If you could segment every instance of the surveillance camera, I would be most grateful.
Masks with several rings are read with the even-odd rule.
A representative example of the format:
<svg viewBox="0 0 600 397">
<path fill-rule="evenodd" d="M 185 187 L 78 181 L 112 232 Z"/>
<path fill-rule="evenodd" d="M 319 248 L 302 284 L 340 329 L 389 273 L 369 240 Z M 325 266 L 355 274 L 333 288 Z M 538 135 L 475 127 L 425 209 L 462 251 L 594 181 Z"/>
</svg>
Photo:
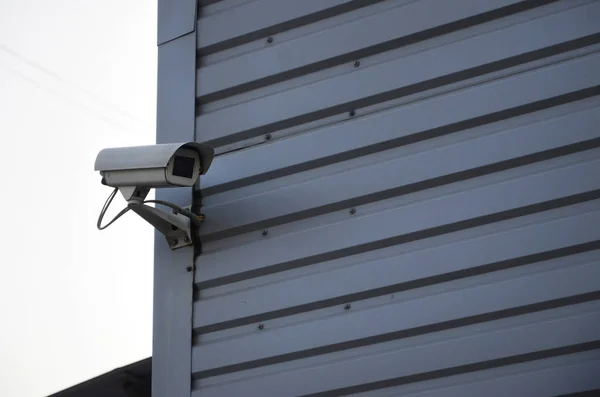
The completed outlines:
<svg viewBox="0 0 600 397">
<path fill-rule="evenodd" d="M 150 188 L 175 187 L 193 186 L 200 175 L 204 175 L 208 170 L 212 162 L 214 154 L 213 148 L 209 145 L 192 142 L 186 143 L 162 144 L 143 146 L 104 149 L 98 153 L 95 164 L 95 170 L 100 172 L 103 178 L 103 183 L 109 186 L 119 188 L 127 199 L 126 193 L 133 193 L 132 189 L 122 189 L 126 188 L 138 188 L 146 191 Z"/>
<path fill-rule="evenodd" d="M 214 158 L 214 149 L 209 145 L 192 142 L 186 143 L 160 144 L 154 145 L 103 149 L 98 153 L 95 164 L 95 170 L 100 172 L 104 184 L 115 188 L 101 212 L 98 222 L 98 227 L 101 231 L 129 210 L 133 210 L 165 235 L 170 246 L 173 250 L 192 243 L 190 222 L 197 223 L 200 217 L 190 211 L 167 202 L 156 200 L 143 201 L 151 188 L 180 187 L 191 187 L 196 183 L 200 175 L 206 174 Z M 122 211 L 107 226 L 101 227 L 102 218 L 118 189 L 129 203 L 127 208 Z M 149 201 L 172 208 L 173 214 L 145 205 Z"/>
</svg>

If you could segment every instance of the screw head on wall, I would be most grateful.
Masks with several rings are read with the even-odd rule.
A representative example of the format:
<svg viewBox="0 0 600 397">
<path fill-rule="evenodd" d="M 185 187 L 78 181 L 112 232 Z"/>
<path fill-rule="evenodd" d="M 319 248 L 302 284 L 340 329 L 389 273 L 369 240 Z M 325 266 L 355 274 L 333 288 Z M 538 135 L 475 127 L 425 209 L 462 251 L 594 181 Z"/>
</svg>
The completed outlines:
<svg viewBox="0 0 600 397">
<path fill-rule="evenodd" d="M 263 330 L 264 328 L 264 324 L 260 323 L 262 324 L 258 324 L 257 328 L 260 330 Z"/>
<path fill-rule="evenodd" d="M 271 134 L 266 134 L 265 136 L 265 140 L 271 140 L 272 136 Z"/>
<path fill-rule="evenodd" d="M 355 116 L 356 113 L 354 109 L 353 109 L 349 111 L 349 116 L 351 117 Z"/>
<path fill-rule="evenodd" d="M 356 209 L 355 208 L 351 208 L 349 211 L 350 214 L 353 215 L 356 213 Z"/>
<path fill-rule="evenodd" d="M 273 42 L 273 38 L 272 36 L 268 36 L 266 40 L 269 44 Z"/>
<path fill-rule="evenodd" d="M 265 236 L 268 234 L 268 229 L 267 231 L 266 229 L 262 231 L 262 235 Z"/>
<path fill-rule="evenodd" d="M 191 272 L 193 270 L 193 266 L 187 266 L 186 269 L 187 272 Z"/>
<path fill-rule="evenodd" d="M 344 306 L 344 310 L 350 310 L 351 308 L 351 304 L 347 304 Z"/>
<path fill-rule="evenodd" d="M 353 65 L 354 67 L 358 67 L 360 66 L 360 62 L 361 61 L 358 60 L 354 61 Z"/>
</svg>

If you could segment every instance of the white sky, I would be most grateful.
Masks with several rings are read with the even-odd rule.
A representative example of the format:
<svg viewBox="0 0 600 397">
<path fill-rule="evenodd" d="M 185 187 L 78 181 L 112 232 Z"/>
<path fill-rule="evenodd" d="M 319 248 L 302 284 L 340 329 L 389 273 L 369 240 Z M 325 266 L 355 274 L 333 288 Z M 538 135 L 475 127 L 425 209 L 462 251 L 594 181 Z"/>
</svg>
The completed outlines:
<svg viewBox="0 0 600 397">
<path fill-rule="evenodd" d="M 105 231 L 95 230 L 96 217 L 111 189 L 100 184 L 100 176 L 92 170 L 95 157 L 100 148 L 154 143 L 155 137 L 156 75 L 156 0 L 0 0 L 0 169 L 2 218 L 0 239 L 0 397 L 45 396 L 120 366 L 151 356 L 153 228 L 130 213 Z M 125 204 L 120 196 L 115 201 L 107 219 Z"/>
</svg>

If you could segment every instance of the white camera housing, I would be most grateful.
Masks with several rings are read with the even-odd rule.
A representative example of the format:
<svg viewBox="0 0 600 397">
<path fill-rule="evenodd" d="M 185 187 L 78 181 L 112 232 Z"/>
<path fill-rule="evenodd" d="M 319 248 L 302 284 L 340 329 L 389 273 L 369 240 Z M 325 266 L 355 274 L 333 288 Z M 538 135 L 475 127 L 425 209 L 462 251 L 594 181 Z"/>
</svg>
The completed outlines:
<svg viewBox="0 0 600 397">
<path fill-rule="evenodd" d="M 167 187 L 180 187 L 193 186 L 200 176 L 207 172 L 213 160 L 214 152 L 213 148 L 209 145 L 192 142 L 182 143 L 163 144 L 118 148 L 110 148 L 101 150 L 97 156 L 95 164 L 95 170 L 100 172 L 103 178 L 103 184 L 117 188 L 128 187 L 148 188 Z"/>
<path fill-rule="evenodd" d="M 180 187 L 190 187 L 195 185 L 199 177 L 207 172 L 213 160 L 215 150 L 209 145 L 192 142 L 160 144 L 154 145 L 103 149 L 98 153 L 95 164 L 95 170 L 100 172 L 104 184 L 118 189 L 128 203 L 128 207 L 150 223 L 165 236 L 170 247 L 175 249 L 192 244 L 191 222 L 196 223 L 203 218 L 188 210 L 160 200 L 149 200 L 158 204 L 169 206 L 176 210 L 172 214 L 147 205 L 144 200 L 151 188 Z M 100 225 L 107 207 L 114 196 L 115 190 L 102 211 L 98 223 L 98 229 L 104 229 Z"/>
</svg>

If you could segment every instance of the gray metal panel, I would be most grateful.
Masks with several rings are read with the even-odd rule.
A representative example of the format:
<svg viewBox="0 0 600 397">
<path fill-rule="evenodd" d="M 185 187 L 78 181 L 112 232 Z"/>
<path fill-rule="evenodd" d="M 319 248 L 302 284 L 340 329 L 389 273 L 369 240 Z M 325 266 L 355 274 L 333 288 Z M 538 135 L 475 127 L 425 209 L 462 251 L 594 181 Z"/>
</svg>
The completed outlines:
<svg viewBox="0 0 600 397">
<path fill-rule="evenodd" d="M 158 19 L 157 40 L 158 45 L 160 45 L 187 34 L 195 31 L 196 23 L 197 0 L 158 0 L 158 11 L 157 15 Z"/>
<path fill-rule="evenodd" d="M 486 223 L 483 217 L 505 219 L 515 213 L 522 214 L 539 211 L 538 207 L 553 206 L 557 203 L 573 201 L 577 202 L 579 195 L 590 193 L 595 199 L 600 188 L 600 179 L 597 174 L 600 164 L 600 150 L 594 149 L 592 160 L 510 180 L 406 205 L 401 204 L 397 207 L 348 219 L 317 228 L 298 230 L 293 233 L 273 237 L 219 251 L 205 253 L 202 258 L 202 271 L 197 273 L 195 282 L 208 286 L 230 282 L 356 253 L 401 243 L 403 238 L 410 240 L 415 233 L 435 234 L 436 228 L 453 228 L 462 222 L 478 219 L 477 224 Z"/>
<path fill-rule="evenodd" d="M 410 38 L 417 37 L 416 42 L 401 40 L 397 47 L 386 51 L 388 44 L 368 48 L 363 51 L 349 53 L 347 57 L 337 57 L 322 63 L 311 64 L 286 73 L 255 81 L 251 84 L 239 85 L 227 90 L 200 98 L 202 113 L 208 113 L 237 104 L 319 81 L 360 69 L 366 68 L 435 48 L 440 47 L 507 27 L 565 11 L 588 3 L 594 0 L 575 0 L 564 2 L 551 0 L 549 4 L 543 7 L 537 7 L 531 2 L 520 2 L 513 7 L 526 7 L 525 11 L 512 14 L 510 18 L 503 18 L 501 12 L 493 11 L 491 19 L 486 23 L 477 22 L 479 17 L 467 18 L 472 24 L 454 31 L 450 30 L 443 34 L 438 30 L 454 24 L 446 24 L 439 28 L 427 29 L 406 37 Z M 348 21 L 360 19 L 376 13 L 380 13 L 399 4 L 385 1 L 372 6 L 363 8 L 328 19 L 318 24 L 312 24 L 277 35 L 278 42 L 294 41 L 308 34 L 324 30 Z M 552 57 L 560 57 L 564 48 L 553 56 L 541 58 L 534 62 L 518 63 L 510 67 L 504 67 L 491 73 L 481 74 L 473 72 L 471 78 L 436 87 L 437 91 L 451 90 L 475 79 L 487 81 L 511 74 L 511 70 L 530 67 L 538 63 L 552 63 Z M 265 45 L 263 41 L 255 41 L 250 43 L 207 55 L 201 58 L 201 66 L 206 67 L 262 49 Z M 418 93 L 398 97 L 391 106 L 395 106 L 411 97 L 419 97 Z M 324 119 L 316 119 L 310 124 L 322 124 L 325 120 L 337 117 L 330 116 Z M 420 36 L 432 33 L 435 37 L 426 40 Z M 576 48 L 583 48 L 575 42 L 567 45 Z M 372 106 L 382 107 L 383 103 L 377 103 Z M 374 49 L 378 50 L 371 55 L 370 51 Z M 299 125 L 292 129 L 301 129 Z"/>
<path fill-rule="evenodd" d="M 544 101 L 556 104 L 548 100 L 594 86 L 594 79 L 580 80 L 578 73 L 569 73 L 577 66 L 587 61 L 575 60 L 571 62 L 542 68 L 437 96 L 359 118 L 308 131 L 291 139 L 276 140 L 247 151 L 228 153 L 212 166 L 211 171 L 203 180 L 206 195 L 247 184 L 246 178 L 255 183 L 267 180 L 271 176 L 284 176 L 297 170 L 315 168 L 324 163 L 334 163 L 340 158 L 353 158 L 352 154 L 367 150 L 375 145 L 400 146 L 401 139 L 418 141 L 424 134 L 446 134 L 500 120 L 509 119 L 521 113 L 531 113 L 538 109 L 527 105 Z M 584 64 L 584 73 L 593 73 L 594 69 L 587 69 Z M 551 108 L 550 113 L 555 114 L 556 110 Z M 598 55 L 593 55 L 588 62 Z M 564 102 L 571 101 L 567 97 Z M 492 113 L 498 117 L 492 118 Z"/>
<path fill-rule="evenodd" d="M 296 278 L 287 279 L 255 289 L 246 289 L 198 301 L 195 306 L 196 314 L 194 324 L 197 328 L 210 326 L 226 328 L 226 322 L 238 319 L 248 322 L 248 317 L 290 309 L 303 305 L 315 304 L 340 297 L 377 295 L 374 291 L 385 288 L 399 290 L 412 286 L 419 282 L 426 283 L 428 278 L 445 275 L 452 279 L 451 273 L 470 272 L 474 275 L 486 266 L 499 268 L 523 263 L 527 256 L 533 263 L 541 257 L 552 256 L 549 252 L 600 240 L 600 201 L 596 200 L 578 210 L 583 213 L 535 224 L 426 249 L 359 263 L 352 266 L 337 267 L 326 272 L 317 272 Z M 276 300 L 264 299 L 270 296 L 278 296 Z M 599 210 L 589 212 L 593 205 Z M 401 266 L 408 262 L 412 266 Z M 518 244 L 524 240 L 528 244 Z M 555 255 L 562 255 L 559 250 Z M 393 279 L 388 274 L 395 274 Z M 312 294 L 305 294 L 309 289 Z"/>
<path fill-rule="evenodd" d="M 203 229 L 203 235 L 229 229 L 238 228 L 277 217 L 289 216 L 323 206 L 332 205 L 348 200 L 367 202 L 381 199 L 382 192 L 396 190 L 404 188 L 406 192 L 413 190 L 409 186 L 458 173 L 492 166 L 517 158 L 532 156 L 568 145 L 573 145 L 598 138 L 598 126 L 600 122 L 600 103 L 594 107 L 558 118 L 547 120 L 502 131 L 487 136 L 482 133 L 472 139 L 410 155 L 400 153 L 392 159 L 374 163 L 357 168 L 352 160 L 347 161 L 348 171 L 324 175 L 318 179 L 288 186 L 282 186 L 275 192 L 269 191 L 229 201 L 226 194 L 207 197 L 204 204 L 214 214 Z M 327 186 L 349 186 L 343 190 L 328 190 Z M 390 169 L 413 171 L 389 173 Z M 288 202 L 287 206 L 277 206 L 277 202 Z M 523 145 L 524 135 L 530 144 Z M 596 67 L 600 70 L 600 53 Z M 320 191 L 320 195 L 314 195 L 314 191 Z M 471 156 L 464 155 L 472 152 Z"/>
<path fill-rule="evenodd" d="M 210 387 L 252 378 L 256 376 L 269 376 L 285 372 L 294 372 L 311 367 L 326 367 L 331 364 L 355 361 L 384 353 L 418 347 L 438 344 L 442 342 L 470 337 L 474 334 L 479 334 L 493 332 L 500 330 L 512 329 L 533 324 L 548 322 L 563 318 L 568 318 L 592 312 L 597 312 L 600 304 L 597 300 L 579 296 L 562 300 L 556 300 L 539 305 L 532 305 L 510 310 L 434 325 L 436 326 L 411 329 L 406 332 L 396 333 L 388 336 L 401 335 L 396 338 L 391 337 L 378 339 L 377 343 L 356 345 L 352 348 L 314 355 L 295 355 L 294 360 L 282 361 L 272 361 L 272 365 L 253 366 L 249 364 L 263 364 L 257 361 L 237 367 L 235 372 L 229 369 L 213 371 L 197 378 L 194 386 Z M 475 377 L 486 368 L 481 367 L 468 371 Z M 588 354 L 595 356 L 599 353 L 593 347 Z M 406 382 L 411 383 L 413 387 L 418 387 L 419 383 Z M 345 311 L 341 307 L 337 315 Z M 411 297 L 406 297 L 405 301 L 411 301 Z M 567 357 L 563 357 L 564 361 L 568 361 Z"/>
<path fill-rule="evenodd" d="M 193 265 L 194 253 L 191 247 L 171 251 L 161 233 L 155 233 L 154 266 L 154 303 L 153 330 L 152 395 L 156 397 L 186 397 L 190 395 L 190 350 L 191 340 L 190 325 L 192 321 L 193 275 L 185 269 Z M 195 49 L 195 34 L 192 33 L 160 45 L 158 51 L 157 131 L 156 136 L 157 143 L 164 143 L 194 141 L 194 96 L 195 84 L 193 83 L 196 64 Z M 188 188 L 175 188 L 156 191 L 156 198 L 184 206 L 192 204 L 192 190 Z"/>
<path fill-rule="evenodd" d="M 196 373 L 243 363 L 294 354 L 315 349 L 331 351 L 342 350 L 338 345 L 352 342 L 355 347 L 373 343 L 372 338 L 384 339 L 383 335 L 403 332 L 490 313 L 494 313 L 572 296 L 596 292 L 600 276 L 600 253 L 596 251 L 531 266 L 479 276 L 477 282 L 484 285 L 475 286 L 404 302 L 401 295 L 395 298 L 391 303 L 362 310 L 358 308 L 345 314 L 281 327 L 269 328 L 264 332 L 241 336 L 233 340 L 223 340 L 194 348 L 192 370 Z M 533 271 L 541 272 L 533 275 L 526 274 Z M 554 267 L 559 269 L 546 271 Z M 508 277 L 515 278 L 520 278 L 503 280 Z M 501 280 L 495 282 L 492 277 Z M 272 343 L 275 337 L 278 343 Z"/>
<path fill-rule="evenodd" d="M 335 391 L 331 395 L 342 395 L 380 387 L 377 383 L 392 379 L 400 379 L 412 376 L 450 369 L 460 373 L 458 368 L 484 362 L 492 365 L 512 357 L 515 362 L 519 362 L 519 356 L 524 356 L 544 358 L 551 354 L 566 354 L 583 350 L 592 347 L 598 348 L 598 335 L 600 331 L 600 311 L 595 311 L 574 316 L 512 328 L 480 333 L 474 332 L 471 336 L 420 346 L 382 352 L 358 359 L 348 360 L 271 375 L 268 379 L 255 378 L 207 387 L 191 394 L 195 396 L 209 397 L 224 396 L 255 396 L 265 392 L 280 396 L 326 395 L 326 391 Z M 389 381 L 390 386 L 395 384 Z"/>
<path fill-rule="evenodd" d="M 495 31 L 447 45 L 334 77 L 205 114 L 197 119 L 197 129 L 204 132 L 204 140 L 220 145 L 235 139 L 245 138 L 302 123 L 314 118 L 343 112 L 354 107 L 372 103 L 382 99 L 392 99 L 385 96 L 386 92 L 391 97 L 400 96 L 416 85 L 430 83 L 432 87 L 443 82 L 448 83 L 468 76 L 459 72 L 486 66 L 490 67 L 509 66 L 498 62 L 519 62 L 520 59 L 531 60 L 531 53 L 599 33 L 600 4 L 595 2 L 577 8 Z M 509 45 L 498 45 L 498 43 L 512 43 Z M 247 117 L 235 117 L 241 113 Z M 438 62 L 443 58 L 447 62 Z"/>
<path fill-rule="evenodd" d="M 213 13 L 203 13 L 199 21 L 198 36 L 198 48 L 204 52 L 215 51 L 215 46 L 219 45 L 216 49 L 222 49 L 232 45 L 235 45 L 284 30 L 343 12 L 353 8 L 373 2 L 372 0 L 305 0 L 301 1 L 293 0 L 254 0 L 237 5 L 230 1 L 226 1 L 222 3 L 232 3 L 227 12 Z"/>
<path fill-rule="evenodd" d="M 193 77 L 196 68 L 195 47 L 195 35 L 189 34 L 174 41 L 162 45 L 158 47 L 157 118 L 157 143 L 184 142 L 193 139 L 195 128 L 193 116 L 195 112 L 195 86 L 193 78 L 190 83 L 190 73 Z"/>
<path fill-rule="evenodd" d="M 532 395 L 554 396 L 600 389 L 595 370 L 600 360 L 600 129 L 600 24 L 600 0 L 529 1 L 459 1 L 448 9 L 434 1 L 294 2 L 276 8 L 270 0 L 247 1 L 227 0 L 204 5 L 199 19 L 196 124 L 198 141 L 214 144 L 218 154 L 209 174 L 202 179 L 202 206 L 207 219 L 199 231 L 203 252 L 196 260 L 191 356 L 192 396 L 428 396 Z"/>
<path fill-rule="evenodd" d="M 265 78 L 285 73 L 314 64 L 343 56 L 386 43 L 391 40 L 400 40 L 414 34 L 468 18 L 472 18 L 481 14 L 519 3 L 519 0 L 499 0 L 491 3 L 479 0 L 462 0 L 450 2 L 440 2 L 436 0 L 423 0 L 415 2 L 404 0 L 392 0 L 381 4 L 388 6 L 374 15 L 356 20 L 350 20 L 340 25 L 292 40 L 275 42 L 270 46 L 198 69 L 198 97 L 203 97 L 220 91 Z M 293 0 L 286 3 L 292 3 L 295 7 L 274 7 L 279 11 L 298 16 L 303 14 L 294 8 L 301 6 L 305 8 L 324 8 L 328 2 L 315 0 L 298 2 Z M 245 30 L 243 23 L 259 24 L 264 21 L 250 18 L 241 10 L 235 14 L 243 24 L 234 23 L 236 29 Z M 221 21 L 232 16 L 221 14 L 220 18 L 211 17 L 217 28 L 229 34 L 235 34 L 234 29 Z M 214 28 L 200 20 L 199 41 L 202 41 L 202 31 Z M 274 14 L 260 10 L 260 15 L 269 17 Z M 255 7 L 262 2 L 252 2 L 249 6 Z M 389 9 L 388 3 L 396 3 L 394 8 Z M 260 66 L 248 69 L 248 65 Z M 388 29 L 377 29 L 385 25 Z M 335 1 L 332 3 L 344 3 L 344 1 Z M 333 63 L 342 63 L 339 59 Z"/>
<path fill-rule="evenodd" d="M 423 239 L 419 239 L 383 248 L 315 263 L 311 265 L 288 269 L 284 272 L 271 273 L 268 277 L 251 278 L 234 283 L 220 285 L 199 291 L 198 296 L 204 299 L 208 299 L 258 287 L 291 279 L 308 276 L 314 274 L 322 274 L 334 270 L 340 270 L 362 264 L 368 267 L 370 263 L 384 259 L 398 257 L 414 251 L 436 250 L 439 246 L 456 244 L 464 240 L 479 238 L 493 234 L 506 232 L 539 223 L 546 223 L 558 219 L 592 211 L 596 208 L 596 200 L 592 200 L 532 213 L 488 223 L 473 227 L 468 227 L 452 231 L 452 233 L 438 233 Z M 371 296 L 375 296 L 386 288 L 370 290 Z M 327 307 L 331 300 L 317 301 L 319 305 Z M 340 213 L 339 218 L 346 218 L 348 214 Z M 213 334 L 205 334 L 203 338 L 211 338 Z M 310 311 L 311 304 L 303 307 Z M 345 299 L 346 294 L 336 299 Z M 564 247 L 568 252 L 572 248 Z M 240 300 L 239 304 L 247 304 Z M 407 285 L 401 281 L 400 285 Z M 364 296 L 360 292 L 357 296 Z M 277 321 L 284 321 L 284 317 Z M 277 311 L 272 315 L 281 313 Z"/>
<path fill-rule="evenodd" d="M 446 397 L 483 396 L 491 397 L 522 396 L 551 397 L 593 391 L 598 392 L 600 388 L 600 378 L 595 375 L 600 365 L 600 361 L 596 360 L 588 352 L 571 355 L 568 360 L 545 359 L 534 362 L 483 371 L 477 374 L 471 373 L 464 375 L 453 376 L 436 381 L 427 382 L 419 387 L 403 386 L 393 388 L 389 390 L 354 394 L 357 397 L 390 397 L 395 396 Z M 595 395 L 591 392 L 588 397 Z"/>
</svg>

